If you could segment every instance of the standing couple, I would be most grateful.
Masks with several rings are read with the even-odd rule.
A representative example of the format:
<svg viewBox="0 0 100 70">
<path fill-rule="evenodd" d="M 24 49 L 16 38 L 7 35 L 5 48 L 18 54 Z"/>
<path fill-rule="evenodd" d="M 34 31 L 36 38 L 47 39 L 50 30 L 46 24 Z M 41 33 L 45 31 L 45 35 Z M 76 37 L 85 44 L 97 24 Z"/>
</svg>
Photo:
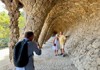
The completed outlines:
<svg viewBox="0 0 100 70">
<path fill-rule="evenodd" d="M 64 46 L 66 38 L 61 31 L 59 36 L 57 33 L 53 41 L 53 49 L 55 53 L 55 56 L 57 56 L 58 54 L 59 47 L 61 51 L 61 54 L 59 54 L 64 56 L 65 51 L 64 50 Z"/>
</svg>

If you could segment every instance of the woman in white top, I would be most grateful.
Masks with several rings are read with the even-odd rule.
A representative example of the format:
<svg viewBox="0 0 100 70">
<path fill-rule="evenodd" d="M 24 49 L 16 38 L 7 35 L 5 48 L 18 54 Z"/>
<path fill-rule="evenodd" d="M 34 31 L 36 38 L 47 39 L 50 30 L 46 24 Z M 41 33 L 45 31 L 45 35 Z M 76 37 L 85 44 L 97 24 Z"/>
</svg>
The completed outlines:
<svg viewBox="0 0 100 70">
<path fill-rule="evenodd" d="M 55 53 L 55 57 L 56 56 L 58 55 L 58 51 L 60 46 L 58 35 L 56 35 L 53 41 L 53 49 Z"/>
</svg>

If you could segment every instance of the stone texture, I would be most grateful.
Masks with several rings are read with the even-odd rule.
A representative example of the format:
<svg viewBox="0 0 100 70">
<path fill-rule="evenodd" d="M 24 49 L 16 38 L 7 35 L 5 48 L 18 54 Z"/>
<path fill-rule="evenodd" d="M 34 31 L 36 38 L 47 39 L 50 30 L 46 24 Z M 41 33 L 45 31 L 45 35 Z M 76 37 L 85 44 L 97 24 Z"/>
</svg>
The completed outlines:
<svg viewBox="0 0 100 70">
<path fill-rule="evenodd" d="M 10 53 L 9 51 L 10 55 L 9 54 L 10 60 L 12 60 L 13 52 L 14 45 L 15 45 L 19 38 L 19 32 L 18 21 L 19 15 L 20 17 L 19 7 L 18 2 L 19 4 L 18 0 L 12 0 L 14 1 L 6 0 L 2 0 L 5 4 L 8 11 L 8 14 L 10 18 L 10 26 L 9 24 L 10 32 L 10 41 L 8 46 L 9 46 Z"/>
<path fill-rule="evenodd" d="M 26 13 L 27 17 L 26 15 L 26 21 L 25 32 L 28 31 L 33 31 L 35 35 L 35 39 L 37 42 L 40 33 L 45 20 L 45 19 L 47 16 L 49 12 L 56 3 L 57 0 L 31 0 L 23 1 L 25 0 L 20 0 L 20 2 L 24 5 L 24 9 Z"/>
<path fill-rule="evenodd" d="M 19 1 L 14 0 L 15 2 L 14 3 L 15 7 L 19 5 L 19 2 L 22 6 L 23 5 L 24 10 L 26 13 L 26 22 L 25 31 L 29 31 L 30 30 L 34 32 L 35 34 L 35 40 L 38 41 L 41 46 L 42 46 L 43 43 L 48 40 L 53 33 L 55 31 L 59 33 L 61 31 L 63 31 L 66 36 L 67 36 L 66 45 L 65 44 L 66 50 L 70 56 L 71 57 L 72 57 L 71 59 L 75 65 L 78 69 L 79 70 L 98 70 L 100 69 L 100 65 L 99 61 L 100 57 L 100 13 L 100 0 L 17 0 Z M 10 11 L 9 9 L 11 9 L 11 4 L 5 2 L 5 3 L 8 7 L 6 8 Z M 13 38 L 17 39 L 16 37 Z M 11 26 L 14 27 L 14 26 L 15 25 Z M 5 1 L 7 0 L 2 0 Z M 17 20 L 14 22 L 16 22 Z"/>
<path fill-rule="evenodd" d="M 88 70 L 97 70 L 97 66 L 99 65 L 99 58 L 100 58 L 98 54 L 99 54 L 100 47 L 99 47 L 100 45 L 97 43 L 100 43 L 99 38 L 100 40 L 100 28 L 99 30 L 100 24 L 97 22 L 100 22 L 98 18 L 97 20 L 97 17 L 92 18 L 94 19 L 90 19 L 89 17 L 88 22 L 84 20 L 84 23 L 80 24 L 76 26 L 76 31 L 74 28 L 73 33 L 74 34 L 71 34 L 66 43 L 66 45 L 67 49 L 66 49 L 68 52 L 72 57 L 72 59 L 75 64 L 75 65 L 78 69 L 79 70 L 85 70 L 83 69 Z"/>
</svg>

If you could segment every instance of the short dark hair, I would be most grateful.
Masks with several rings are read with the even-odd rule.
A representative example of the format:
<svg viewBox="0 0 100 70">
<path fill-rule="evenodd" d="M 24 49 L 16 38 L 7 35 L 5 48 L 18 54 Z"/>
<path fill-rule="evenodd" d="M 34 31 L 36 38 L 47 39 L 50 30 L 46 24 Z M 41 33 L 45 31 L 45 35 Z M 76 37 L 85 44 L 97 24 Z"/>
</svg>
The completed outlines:
<svg viewBox="0 0 100 70">
<path fill-rule="evenodd" d="M 35 34 L 31 31 L 29 31 L 25 33 L 25 37 L 28 38 L 34 35 Z"/>
</svg>

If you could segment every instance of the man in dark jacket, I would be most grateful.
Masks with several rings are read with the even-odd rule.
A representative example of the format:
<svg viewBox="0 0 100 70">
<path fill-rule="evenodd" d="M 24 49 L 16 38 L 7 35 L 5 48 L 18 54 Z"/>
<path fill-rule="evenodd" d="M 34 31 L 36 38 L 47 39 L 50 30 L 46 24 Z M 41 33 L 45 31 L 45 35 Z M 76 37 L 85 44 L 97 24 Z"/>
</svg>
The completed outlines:
<svg viewBox="0 0 100 70">
<path fill-rule="evenodd" d="M 33 57 L 34 53 L 33 53 L 34 51 L 37 55 L 41 55 L 41 48 L 36 42 L 32 41 L 34 38 L 34 33 L 30 31 L 25 33 L 25 37 L 24 40 L 28 41 L 28 51 L 29 61 L 27 65 L 23 67 L 16 67 L 16 70 L 35 70 L 34 64 L 34 60 Z"/>
</svg>

